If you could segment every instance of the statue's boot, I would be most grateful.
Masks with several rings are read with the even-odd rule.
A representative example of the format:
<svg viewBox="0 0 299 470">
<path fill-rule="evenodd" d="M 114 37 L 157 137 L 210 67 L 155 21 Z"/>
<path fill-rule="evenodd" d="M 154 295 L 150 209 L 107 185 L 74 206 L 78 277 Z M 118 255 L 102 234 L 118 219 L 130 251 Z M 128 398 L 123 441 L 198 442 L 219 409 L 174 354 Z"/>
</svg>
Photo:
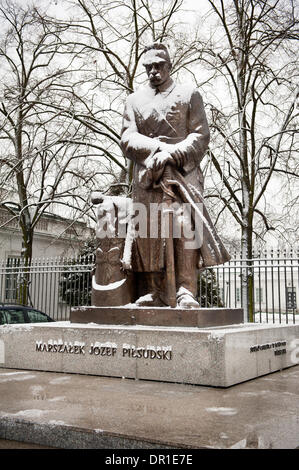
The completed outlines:
<svg viewBox="0 0 299 470">
<path fill-rule="evenodd" d="M 174 243 L 176 270 L 177 307 L 184 308 L 199 308 L 199 304 L 196 299 L 198 287 L 198 259 L 199 253 L 198 249 L 185 249 L 185 240 L 183 239 L 175 239 Z"/>
<path fill-rule="evenodd" d="M 191 292 L 184 288 L 180 287 L 178 291 L 176 296 L 177 302 L 177 306 L 181 308 L 187 309 L 192 308 L 198 308 L 200 307 L 195 297 Z"/>
<path fill-rule="evenodd" d="M 142 290 L 146 294 L 141 296 L 136 300 L 135 304 L 140 307 L 165 307 L 166 305 L 161 298 L 162 296 L 161 286 L 163 285 L 163 277 L 162 273 L 156 272 L 151 272 L 147 273 L 139 273 L 139 277 L 142 285 Z"/>
</svg>

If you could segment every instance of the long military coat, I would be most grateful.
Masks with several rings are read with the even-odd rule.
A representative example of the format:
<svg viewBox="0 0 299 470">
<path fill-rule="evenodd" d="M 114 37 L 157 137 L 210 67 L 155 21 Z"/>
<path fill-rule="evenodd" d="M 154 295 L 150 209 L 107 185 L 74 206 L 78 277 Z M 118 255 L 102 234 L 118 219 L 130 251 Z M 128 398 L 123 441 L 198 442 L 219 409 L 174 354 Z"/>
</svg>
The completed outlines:
<svg viewBox="0 0 299 470">
<path fill-rule="evenodd" d="M 180 188 L 184 187 L 184 191 L 177 191 L 182 203 L 191 199 L 202 204 L 203 178 L 200 163 L 208 147 L 210 134 L 201 95 L 193 86 L 185 85 L 176 85 L 171 78 L 156 90 L 149 84 L 128 97 L 124 113 L 121 143 L 124 154 L 134 162 L 133 179 L 133 202 L 143 203 L 148 209 L 149 214 L 150 203 L 161 203 L 163 198 L 163 192 L 159 186 L 148 163 L 152 156 L 161 150 L 171 151 L 177 148 L 184 157 L 184 162 L 182 167 L 174 172 L 172 180 L 176 180 Z M 132 264 L 133 271 L 151 272 L 162 270 L 165 266 L 165 260 L 163 246 L 162 238 L 148 238 L 136 238 L 133 243 Z M 218 237 L 205 208 L 203 218 L 207 223 L 204 232 L 200 261 L 200 266 L 210 266 L 220 264 L 228 260 L 229 256 Z M 189 199 L 184 199 L 187 190 Z"/>
</svg>

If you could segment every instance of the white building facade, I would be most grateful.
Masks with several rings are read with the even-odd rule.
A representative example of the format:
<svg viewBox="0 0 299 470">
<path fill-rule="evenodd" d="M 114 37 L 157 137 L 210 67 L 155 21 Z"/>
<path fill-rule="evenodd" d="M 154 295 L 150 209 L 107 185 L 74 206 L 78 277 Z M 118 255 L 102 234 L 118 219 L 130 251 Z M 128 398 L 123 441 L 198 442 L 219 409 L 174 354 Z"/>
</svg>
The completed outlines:
<svg viewBox="0 0 299 470">
<path fill-rule="evenodd" d="M 33 248 L 33 261 L 30 270 L 30 279 L 28 287 L 29 297 L 29 302 L 33 307 L 43 311 L 56 319 L 66 319 L 69 307 L 61 294 L 61 285 L 67 265 L 77 257 L 84 242 L 94 236 L 94 231 L 81 222 L 69 220 L 53 214 L 45 214 L 37 224 L 34 235 Z M 0 209 L 0 303 L 19 303 L 18 294 L 20 286 L 23 282 L 26 270 L 22 266 L 22 250 L 23 246 L 22 235 L 16 219 L 12 219 L 9 213 L 4 209 Z"/>
</svg>

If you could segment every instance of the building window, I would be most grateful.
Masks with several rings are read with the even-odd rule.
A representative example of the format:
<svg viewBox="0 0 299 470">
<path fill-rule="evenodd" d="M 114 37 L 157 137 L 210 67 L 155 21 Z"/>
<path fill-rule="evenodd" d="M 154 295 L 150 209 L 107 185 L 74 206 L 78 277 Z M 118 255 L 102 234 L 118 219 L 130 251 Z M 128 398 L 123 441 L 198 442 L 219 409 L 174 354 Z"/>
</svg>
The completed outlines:
<svg viewBox="0 0 299 470">
<path fill-rule="evenodd" d="M 19 283 L 20 273 L 19 262 L 22 257 L 12 256 L 7 256 L 7 273 L 5 277 L 5 301 L 9 303 L 15 302 L 17 299 L 17 292 Z"/>
<path fill-rule="evenodd" d="M 263 289 L 261 288 L 256 288 L 256 302 L 260 302 L 259 303 L 263 302 Z"/>
<path fill-rule="evenodd" d="M 296 294 L 296 290 L 295 287 L 287 287 L 286 297 L 287 303 L 287 310 L 292 310 L 297 308 Z"/>
<path fill-rule="evenodd" d="M 224 289 L 223 287 L 219 287 L 219 295 L 222 301 L 223 303 L 224 301 Z"/>
</svg>

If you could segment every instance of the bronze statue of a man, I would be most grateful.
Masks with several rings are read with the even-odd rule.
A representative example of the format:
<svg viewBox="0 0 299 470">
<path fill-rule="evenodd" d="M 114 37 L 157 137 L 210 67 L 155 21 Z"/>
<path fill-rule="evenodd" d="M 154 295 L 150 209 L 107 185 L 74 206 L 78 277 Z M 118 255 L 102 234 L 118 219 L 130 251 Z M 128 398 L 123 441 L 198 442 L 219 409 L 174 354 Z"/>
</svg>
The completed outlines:
<svg viewBox="0 0 299 470">
<path fill-rule="evenodd" d="M 143 63 L 150 82 L 128 97 L 124 114 L 121 144 L 125 156 L 134 161 L 133 180 L 133 202 L 143 203 L 147 210 L 147 224 L 150 230 L 151 217 L 150 209 L 170 197 L 178 204 L 192 204 L 201 222 L 201 242 L 199 247 L 188 248 L 184 234 L 170 240 L 173 249 L 172 260 L 167 258 L 169 251 L 162 235 L 151 237 L 149 231 L 146 237 L 136 237 L 133 242 L 131 268 L 139 281 L 140 286 L 139 295 L 143 294 L 136 303 L 141 306 L 173 306 L 166 293 L 170 283 L 175 283 L 176 306 L 183 308 L 195 308 L 200 306 L 196 300 L 198 273 L 199 268 L 221 264 L 230 258 L 215 230 L 203 202 L 203 178 L 200 163 L 208 147 L 210 135 L 202 98 L 198 90 L 194 86 L 176 84 L 170 76 L 172 66 L 167 48 L 162 43 L 155 43 L 145 49 Z M 172 261 L 175 275 L 168 277 L 167 268 Z M 190 224 L 197 231 L 194 216 Z M 173 211 L 174 219 L 179 211 Z"/>
</svg>

